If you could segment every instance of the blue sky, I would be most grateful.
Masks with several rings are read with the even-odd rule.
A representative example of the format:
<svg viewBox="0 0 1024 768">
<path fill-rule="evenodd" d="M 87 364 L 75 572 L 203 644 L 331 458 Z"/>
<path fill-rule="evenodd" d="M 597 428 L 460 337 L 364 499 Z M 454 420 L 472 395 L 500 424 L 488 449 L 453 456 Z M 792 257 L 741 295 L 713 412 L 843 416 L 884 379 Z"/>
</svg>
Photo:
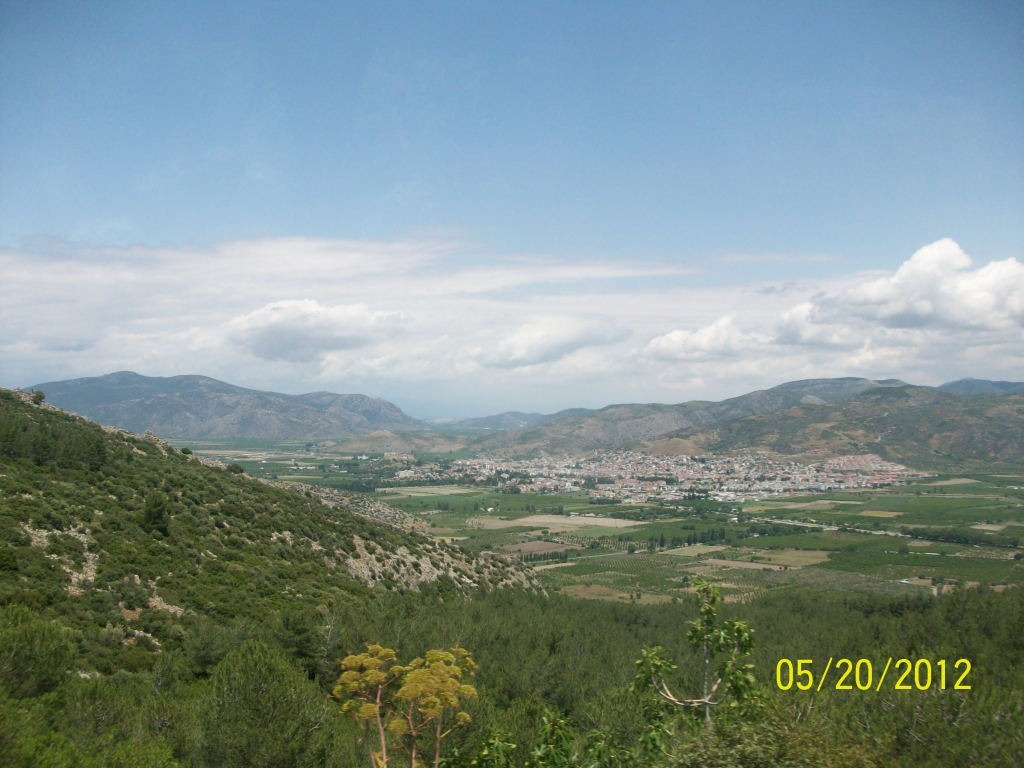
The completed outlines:
<svg viewBox="0 0 1024 768">
<path fill-rule="evenodd" d="M 804 351 L 780 368 L 728 373 L 719 363 L 704 371 L 692 358 L 643 369 L 638 362 L 658 337 L 712 328 L 726 316 L 743 337 L 782 345 L 785 311 L 894 276 L 919 249 L 949 237 L 974 260 L 967 266 L 940 259 L 947 278 L 977 287 L 976 271 L 1024 256 L 1024 7 L 1019 3 L 124 3 L 0 3 L 0 237 L 8 288 L 0 290 L 0 381 L 7 386 L 126 368 L 162 375 L 194 372 L 287 391 L 360 388 L 405 402 L 423 415 L 600 404 L 617 400 L 722 397 L 797 376 L 898 374 L 896 363 L 852 356 L 853 334 L 841 352 Z M 236 340 L 237 360 L 220 352 L 154 353 L 189 332 L 227 340 L 246 318 L 280 301 L 310 324 L 354 322 L 360 304 L 370 317 L 406 315 L 398 336 L 311 331 L 318 354 L 306 361 L 268 360 Z M 1006 315 L 984 327 L 1005 332 L 986 357 L 944 320 L 931 323 L 942 344 L 917 339 L 904 376 L 943 380 L 962 375 L 1022 377 L 1016 268 L 1009 266 L 1010 294 L 978 299 Z M 188 299 L 129 308 L 114 313 L 64 293 L 53 274 L 88 269 L 97 285 L 125 290 L 124 264 L 132 265 L 132 284 L 157 293 L 185 263 L 208 264 L 211 254 L 236 254 L 235 272 L 203 295 L 227 313 L 205 315 Z M 294 266 L 299 241 L 327 243 L 342 262 L 358 253 L 407 253 L 378 284 L 351 291 L 333 283 L 329 264 L 294 281 L 261 267 L 262 284 L 246 277 L 247 247 L 283 269 Z M 458 353 L 527 337 L 549 339 L 542 356 L 512 354 L 497 374 L 476 354 L 476 371 Z M 502 283 L 470 310 L 467 288 L 448 292 L 474 270 L 535 270 L 538 279 Z M 426 338 L 457 337 L 468 315 L 494 339 L 458 339 L 415 372 L 406 369 Z M 620 372 L 568 363 L 587 349 L 608 352 Z M 417 303 L 415 286 L 430 283 L 434 300 Z M 636 305 L 646 319 L 610 308 L 612 294 L 617 306 Z M 366 360 L 403 360 L 371 369 Z M 444 366 L 460 370 L 456 386 Z"/>
</svg>

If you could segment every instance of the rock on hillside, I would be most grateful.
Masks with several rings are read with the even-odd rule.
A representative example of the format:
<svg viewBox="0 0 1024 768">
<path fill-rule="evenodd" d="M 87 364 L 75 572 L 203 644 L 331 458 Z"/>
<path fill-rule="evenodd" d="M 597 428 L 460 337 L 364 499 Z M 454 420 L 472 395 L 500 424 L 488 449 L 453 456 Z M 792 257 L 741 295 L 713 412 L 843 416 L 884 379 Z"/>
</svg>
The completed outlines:
<svg viewBox="0 0 1024 768">
<path fill-rule="evenodd" d="M 48 401 L 65 410 L 83 415 L 100 423 L 120 427 L 136 433 L 151 431 L 166 438 L 217 439 L 235 438 L 300 439 L 346 438 L 378 430 L 402 433 L 428 430 L 428 425 L 408 416 L 393 403 L 359 394 L 344 395 L 325 392 L 291 395 L 251 390 L 202 376 L 148 377 L 131 372 L 120 372 L 105 376 L 44 383 L 33 387 L 44 392 Z"/>
</svg>

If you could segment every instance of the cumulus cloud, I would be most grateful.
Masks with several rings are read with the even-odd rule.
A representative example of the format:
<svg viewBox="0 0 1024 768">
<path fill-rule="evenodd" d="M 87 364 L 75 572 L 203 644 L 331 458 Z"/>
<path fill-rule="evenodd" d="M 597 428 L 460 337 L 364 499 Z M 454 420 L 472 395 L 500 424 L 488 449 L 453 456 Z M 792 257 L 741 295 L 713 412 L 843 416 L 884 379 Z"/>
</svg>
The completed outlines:
<svg viewBox="0 0 1024 768">
<path fill-rule="evenodd" d="M 643 355 L 662 360 L 706 360 L 727 357 L 733 357 L 764 345 L 769 340 L 759 333 L 745 333 L 735 324 L 735 314 L 722 317 L 711 324 L 696 330 L 674 330 L 656 337 L 649 342 L 643 351 Z"/>
<path fill-rule="evenodd" d="M 978 369 L 981 360 L 1016 377 L 1024 360 L 1024 265 L 1012 258 L 973 268 L 973 262 L 954 241 L 945 238 L 918 250 L 892 274 L 852 277 L 831 290 L 821 290 L 779 311 L 774 322 L 754 319 L 750 312 L 729 314 L 708 325 L 692 328 L 679 328 L 654 336 L 641 351 L 641 357 L 679 368 L 679 373 L 662 372 L 662 378 L 728 377 L 748 376 L 753 365 L 764 376 L 777 369 L 781 377 L 836 375 L 894 376 L 913 379 L 915 372 L 927 372 L 934 379 L 945 380 L 965 375 L 984 376 Z M 756 288 L 752 292 L 758 296 L 784 298 L 787 293 Z M 748 327 L 773 329 L 743 331 L 741 323 Z"/>
<path fill-rule="evenodd" d="M 855 318 L 889 328 L 929 328 L 967 330 L 1003 330 L 1024 328 L 1024 266 L 1014 258 L 993 262 L 971 272 L 972 261 L 956 242 L 946 238 L 920 249 L 891 276 L 862 282 L 835 295 L 819 298 L 810 309 L 809 319 L 816 323 L 840 322 Z"/>
<path fill-rule="evenodd" d="M 976 346 L 1020 343 L 1024 321 L 1024 265 L 1011 258 L 971 270 L 972 261 L 955 241 L 945 238 L 918 250 L 890 276 L 861 280 L 839 291 L 819 294 L 781 313 L 775 343 L 844 350 L 860 349 L 859 360 L 877 360 L 883 348 L 910 350 L 917 354 L 943 355 L 969 344 Z"/>
<path fill-rule="evenodd" d="M 401 312 L 374 312 L 362 304 L 322 306 L 315 299 L 275 301 L 243 316 L 233 318 L 228 324 L 230 338 L 235 343 L 257 357 L 267 360 L 300 363 L 310 363 L 328 352 L 363 348 L 386 336 L 401 330 L 405 317 Z"/>
<path fill-rule="evenodd" d="M 567 316 L 554 316 L 537 318 L 522 324 L 491 347 L 477 352 L 476 357 L 482 365 L 500 368 L 521 368 L 557 361 L 580 349 L 611 344 L 625 339 L 630 335 L 629 331 L 605 319 Z"/>
</svg>

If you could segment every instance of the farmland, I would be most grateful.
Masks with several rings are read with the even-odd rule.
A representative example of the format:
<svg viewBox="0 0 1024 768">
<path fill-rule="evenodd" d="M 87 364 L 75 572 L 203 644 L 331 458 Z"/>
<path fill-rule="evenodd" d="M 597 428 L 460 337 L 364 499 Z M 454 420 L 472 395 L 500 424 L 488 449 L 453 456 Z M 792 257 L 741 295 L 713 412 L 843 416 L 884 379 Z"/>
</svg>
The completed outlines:
<svg viewBox="0 0 1024 768">
<path fill-rule="evenodd" d="M 1020 586 L 1024 579 L 1019 536 L 1024 539 L 1024 493 L 1006 486 L 1012 479 L 979 477 L 953 482 L 931 478 L 913 485 L 854 493 L 842 492 L 739 505 L 703 504 L 691 509 L 656 506 L 611 507 L 589 504 L 582 494 L 536 495 L 501 495 L 464 487 L 462 493 L 425 494 L 426 489 L 386 494 L 387 502 L 429 522 L 431 534 L 457 537 L 461 545 L 475 550 L 492 548 L 517 554 L 538 567 L 538 576 L 548 590 L 579 598 L 643 604 L 675 600 L 690 592 L 697 576 L 720 583 L 729 601 L 745 601 L 770 590 L 802 585 L 842 592 L 914 595 L 979 584 Z M 950 539 L 950 532 L 966 534 L 964 541 L 945 541 L 919 537 L 922 529 Z"/>
<path fill-rule="evenodd" d="M 846 489 L 724 503 L 699 500 L 684 503 L 598 504 L 583 491 L 564 493 L 507 493 L 496 487 L 464 484 L 402 485 L 397 474 L 410 465 L 412 456 L 338 454 L 328 443 L 237 441 L 195 445 L 195 449 L 226 463 L 238 463 L 254 476 L 281 479 L 363 493 L 423 521 L 427 534 L 475 552 L 494 551 L 525 560 L 536 567 L 546 590 L 577 598 L 644 604 L 682 598 L 698 576 L 721 584 L 729 601 L 745 601 L 766 591 L 801 585 L 842 592 L 921 595 L 976 584 L 1015 588 L 1024 583 L 1021 542 L 1024 537 L 1024 477 L 1014 474 L 954 474 L 915 478 L 910 483 L 891 487 Z"/>
</svg>

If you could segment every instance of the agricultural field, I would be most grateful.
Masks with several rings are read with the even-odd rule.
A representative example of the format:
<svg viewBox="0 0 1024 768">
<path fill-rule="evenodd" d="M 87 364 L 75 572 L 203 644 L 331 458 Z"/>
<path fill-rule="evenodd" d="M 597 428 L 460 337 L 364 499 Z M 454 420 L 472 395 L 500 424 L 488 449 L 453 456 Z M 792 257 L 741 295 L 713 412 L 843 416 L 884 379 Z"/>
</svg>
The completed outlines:
<svg viewBox="0 0 1024 768">
<path fill-rule="evenodd" d="M 706 505 L 700 509 L 590 504 L 583 493 L 555 495 L 505 495 L 471 487 L 389 489 L 376 497 L 428 522 L 430 535 L 448 538 L 470 549 L 499 551 L 531 561 L 547 590 L 578 598 L 642 604 L 670 601 L 689 593 L 697 577 L 719 582 L 729 602 L 746 601 L 768 590 L 803 585 L 837 591 L 913 595 L 981 584 L 1013 589 L 1024 585 L 1024 494 L 1016 477 L 928 477 L 913 485 L 775 499 L 742 505 Z"/>
</svg>

